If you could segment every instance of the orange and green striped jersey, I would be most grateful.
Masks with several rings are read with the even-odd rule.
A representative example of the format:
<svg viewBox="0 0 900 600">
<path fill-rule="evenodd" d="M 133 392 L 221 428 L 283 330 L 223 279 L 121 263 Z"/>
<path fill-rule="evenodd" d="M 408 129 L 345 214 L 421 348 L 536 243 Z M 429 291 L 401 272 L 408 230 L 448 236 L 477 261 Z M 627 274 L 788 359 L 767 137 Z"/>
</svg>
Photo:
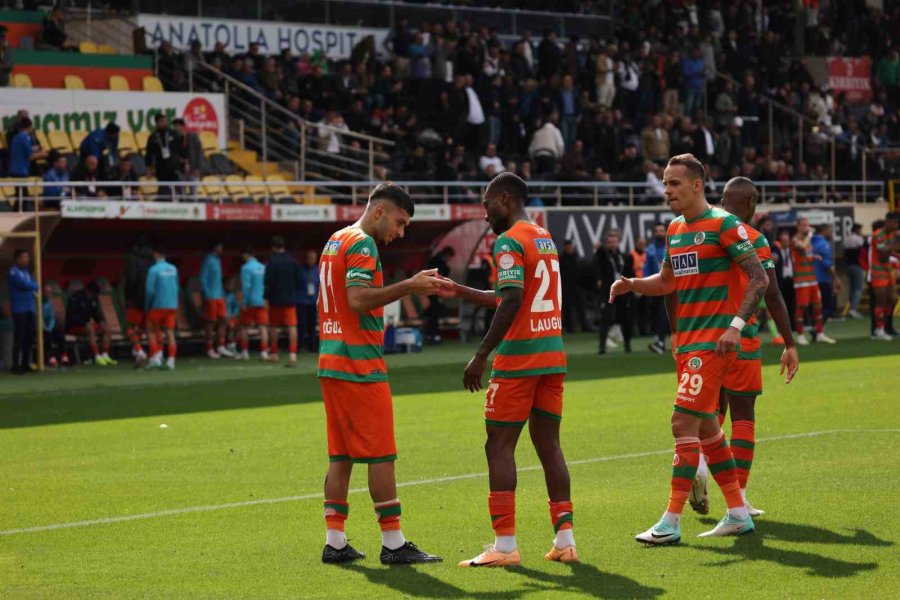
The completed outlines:
<svg viewBox="0 0 900 600">
<path fill-rule="evenodd" d="M 889 260 L 885 261 L 880 258 L 879 252 L 889 251 L 893 249 L 894 242 L 893 237 L 893 233 L 889 232 L 882 228 L 873 233 L 870 245 L 869 256 L 869 264 L 868 281 L 872 283 L 885 283 L 889 284 L 891 280 L 891 265 Z"/>
<path fill-rule="evenodd" d="M 761 344 L 758 333 L 758 321 L 755 313 L 747 322 L 741 333 L 741 347 L 738 353 L 738 360 L 754 360 L 761 359 Z M 750 237 L 751 242 L 764 270 L 775 269 L 775 263 L 766 237 L 749 225 L 744 225 Z M 747 274 L 740 270 L 741 284 L 742 288 L 746 286 L 748 279 Z"/>
<path fill-rule="evenodd" d="M 382 267 L 374 240 L 357 226 L 353 225 L 334 233 L 325 245 L 320 261 L 320 290 L 317 304 L 318 308 L 320 344 L 319 353 L 318 376 L 362 383 L 381 382 L 387 381 L 387 370 L 383 355 L 383 306 L 360 314 L 350 309 L 346 289 L 354 286 L 383 287 Z"/>
<path fill-rule="evenodd" d="M 523 301 L 510 328 L 497 348 L 494 359 L 492 378 L 523 377 L 566 372 L 566 355 L 563 349 L 561 307 L 562 296 L 558 252 L 548 231 L 529 221 L 518 221 L 508 230 L 498 237 L 494 245 L 494 259 L 498 269 L 495 292 L 508 287 L 523 288 Z"/>
<path fill-rule="evenodd" d="M 743 289 L 737 263 L 755 252 L 748 228 L 735 216 L 719 208 L 709 207 L 701 215 L 688 222 L 683 216 L 675 218 L 669 225 L 663 266 L 672 270 L 675 276 L 678 303 L 676 313 L 677 353 L 715 349 L 718 338 L 727 330 L 740 305 Z"/>
<path fill-rule="evenodd" d="M 796 242 L 792 243 L 792 254 L 794 266 L 794 289 L 806 287 L 818 286 L 818 283 L 814 268 L 814 255 L 810 241 L 805 248 L 798 247 Z"/>
</svg>

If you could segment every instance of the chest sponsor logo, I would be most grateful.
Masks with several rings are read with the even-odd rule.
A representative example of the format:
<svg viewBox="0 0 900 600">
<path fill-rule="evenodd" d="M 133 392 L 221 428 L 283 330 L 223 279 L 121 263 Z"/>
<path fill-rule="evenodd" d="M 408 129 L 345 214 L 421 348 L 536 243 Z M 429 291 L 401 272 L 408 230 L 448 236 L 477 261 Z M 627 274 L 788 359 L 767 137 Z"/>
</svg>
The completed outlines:
<svg viewBox="0 0 900 600">
<path fill-rule="evenodd" d="M 535 238 L 535 243 L 539 254 L 546 255 L 546 254 L 555 255 L 557 254 L 557 250 L 555 244 L 552 239 L 546 238 Z"/>
<path fill-rule="evenodd" d="M 676 277 L 699 274 L 698 261 L 697 252 L 687 252 L 689 253 L 676 254 L 671 256 L 671 262 L 674 273 Z"/>
<path fill-rule="evenodd" d="M 515 259 L 511 254 L 505 253 L 506 254 L 501 254 L 498 260 L 498 265 L 500 269 L 505 270 L 511 269 L 515 264 Z"/>
<path fill-rule="evenodd" d="M 705 239 L 705 233 L 701 231 L 702 232 L 697 232 L 694 237 L 694 244 L 696 245 L 702 245 Z"/>
<path fill-rule="evenodd" d="M 326 244 L 322 255 L 331 256 L 337 255 L 341 244 L 341 240 L 329 240 Z"/>
</svg>

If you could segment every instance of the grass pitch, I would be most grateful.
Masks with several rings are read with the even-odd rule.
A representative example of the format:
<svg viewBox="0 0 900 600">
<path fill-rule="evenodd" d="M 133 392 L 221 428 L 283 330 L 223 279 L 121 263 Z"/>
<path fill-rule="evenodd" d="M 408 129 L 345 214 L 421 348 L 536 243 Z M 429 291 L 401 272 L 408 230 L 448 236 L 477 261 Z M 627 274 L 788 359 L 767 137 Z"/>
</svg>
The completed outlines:
<svg viewBox="0 0 900 600">
<path fill-rule="evenodd" d="M 583 563 L 570 567 L 542 560 L 552 540 L 543 479 L 526 435 L 520 442 L 517 525 L 523 567 L 506 571 L 459 569 L 455 562 L 475 555 L 492 537 L 487 513 L 482 398 L 462 391 L 462 370 L 473 348 L 451 343 L 418 355 L 389 357 L 399 453 L 397 468 L 406 537 L 446 559 L 442 565 L 387 569 L 378 562 L 380 539 L 361 464 L 354 473 L 348 536 L 369 558 L 346 568 L 320 565 L 323 537 L 321 486 L 326 463 L 324 417 L 311 356 L 304 356 L 296 372 L 268 365 L 180 359 L 176 372 L 135 373 L 127 366 L 0 379 L 0 598 L 361 598 L 406 597 L 513 599 L 518 598 L 786 597 L 847 598 L 893 597 L 900 584 L 900 522 L 894 514 L 900 501 L 900 411 L 897 370 L 900 343 L 871 342 L 859 322 L 828 325 L 840 344 L 801 348 L 801 369 L 795 382 L 786 387 L 777 376 L 777 348 L 766 346 L 765 393 L 757 403 L 757 453 L 749 488 L 751 502 L 767 511 L 752 536 L 701 540 L 694 537 L 715 521 L 686 513 L 680 547 L 646 549 L 633 542 L 633 535 L 651 526 L 663 511 L 668 492 L 672 442 L 668 424 L 675 384 L 672 358 L 643 352 L 596 357 L 594 337 L 568 337 L 570 361 L 562 439 L 572 475 L 576 538 Z M 713 518 L 725 511 L 720 492 L 712 487 Z"/>
</svg>

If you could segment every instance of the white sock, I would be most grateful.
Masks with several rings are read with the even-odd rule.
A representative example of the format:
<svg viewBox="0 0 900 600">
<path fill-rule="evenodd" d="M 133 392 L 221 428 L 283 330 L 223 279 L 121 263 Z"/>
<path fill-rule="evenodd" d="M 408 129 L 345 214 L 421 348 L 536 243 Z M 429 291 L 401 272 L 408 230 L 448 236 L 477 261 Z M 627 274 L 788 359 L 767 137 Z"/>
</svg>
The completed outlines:
<svg viewBox="0 0 900 600">
<path fill-rule="evenodd" d="M 151 358 L 151 360 L 157 362 L 161 362 L 162 358 L 162 351 L 158 351 L 158 352 L 154 354 Z"/>
<path fill-rule="evenodd" d="M 736 519 L 745 520 L 749 518 L 749 512 L 745 506 L 740 506 L 742 507 L 728 509 L 728 515 Z"/>
<path fill-rule="evenodd" d="M 398 530 L 392 530 L 382 531 L 382 545 L 390 550 L 395 550 L 403 546 L 406 542 L 405 538 L 401 530 L 397 529 Z"/>
<path fill-rule="evenodd" d="M 170 368 L 174 368 L 175 366 L 175 357 L 168 357 L 167 362 L 168 367 Z"/>
<path fill-rule="evenodd" d="M 707 461 L 705 455 L 701 454 L 697 472 L 697 475 L 704 479 L 708 479 L 708 470 Z"/>
<path fill-rule="evenodd" d="M 267 351 L 261 351 L 261 358 L 264 359 L 268 359 L 269 357 L 269 352 Z"/>
<path fill-rule="evenodd" d="M 290 353 L 289 360 L 291 361 L 295 361 L 297 360 L 297 356 L 296 353 Z"/>
<path fill-rule="evenodd" d="M 559 530 L 553 543 L 557 549 L 562 549 L 571 546 L 575 546 L 575 541 L 574 539 L 573 528 Z"/>
<path fill-rule="evenodd" d="M 344 548 L 347 544 L 346 532 L 332 529 L 326 529 L 326 544 L 329 545 L 338 550 Z"/>
<path fill-rule="evenodd" d="M 681 514 L 666 511 L 663 516 L 670 524 L 674 526 L 678 526 L 681 518 Z"/>
<path fill-rule="evenodd" d="M 509 553 L 517 549 L 517 544 L 515 536 L 496 536 L 495 539 L 494 547 L 498 552 Z"/>
</svg>

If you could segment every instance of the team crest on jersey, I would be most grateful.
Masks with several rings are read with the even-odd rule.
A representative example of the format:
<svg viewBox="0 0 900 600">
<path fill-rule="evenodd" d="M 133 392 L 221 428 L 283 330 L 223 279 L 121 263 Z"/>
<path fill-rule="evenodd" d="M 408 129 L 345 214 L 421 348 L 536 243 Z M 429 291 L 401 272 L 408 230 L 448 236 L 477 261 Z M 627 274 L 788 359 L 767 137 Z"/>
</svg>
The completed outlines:
<svg viewBox="0 0 900 600">
<path fill-rule="evenodd" d="M 368 247 L 363 247 L 361 250 L 361 254 L 366 257 L 370 256 L 370 251 Z"/>
<path fill-rule="evenodd" d="M 506 253 L 499 256 L 498 265 L 500 269 L 505 270 L 511 269 L 515 263 L 514 257 L 510 254 Z"/>
<path fill-rule="evenodd" d="M 703 243 L 705 239 L 705 232 L 700 231 L 702 232 L 697 232 L 694 237 L 694 243 L 695 245 L 699 245 Z"/>
<path fill-rule="evenodd" d="M 671 261 L 672 269 L 676 277 L 699 274 L 698 261 L 697 252 L 687 252 L 689 253 L 676 254 L 671 256 Z"/>
<path fill-rule="evenodd" d="M 340 240 L 329 240 L 326 244 L 323 251 L 323 255 L 330 256 L 337 255 L 341 242 Z"/>
<path fill-rule="evenodd" d="M 509 250 L 509 245 L 507 244 L 502 244 L 500 248 L 501 252 L 508 252 Z"/>
<path fill-rule="evenodd" d="M 749 238 L 749 234 L 745 226 L 743 225 L 739 225 L 737 229 L 737 232 L 740 238 L 744 240 L 748 240 Z"/>
<path fill-rule="evenodd" d="M 557 255 L 557 250 L 555 244 L 552 239 L 546 238 L 535 238 L 535 243 L 539 254 L 550 254 Z"/>
<path fill-rule="evenodd" d="M 688 366 L 690 370 L 695 371 L 699 371 L 702 366 L 702 361 L 700 357 L 694 355 L 688 362 Z"/>
</svg>

